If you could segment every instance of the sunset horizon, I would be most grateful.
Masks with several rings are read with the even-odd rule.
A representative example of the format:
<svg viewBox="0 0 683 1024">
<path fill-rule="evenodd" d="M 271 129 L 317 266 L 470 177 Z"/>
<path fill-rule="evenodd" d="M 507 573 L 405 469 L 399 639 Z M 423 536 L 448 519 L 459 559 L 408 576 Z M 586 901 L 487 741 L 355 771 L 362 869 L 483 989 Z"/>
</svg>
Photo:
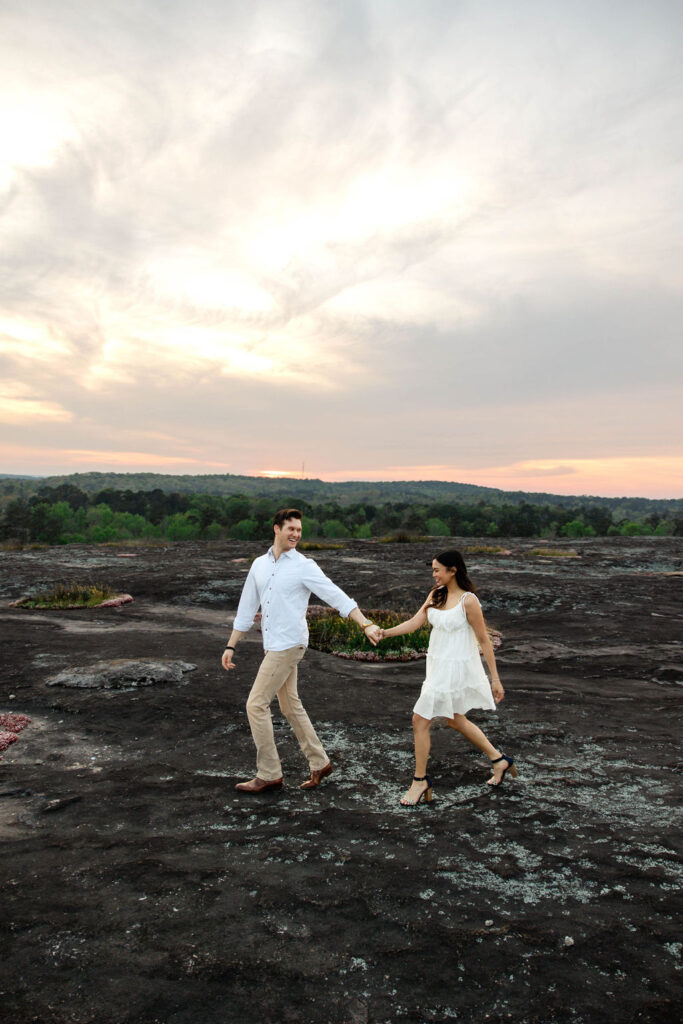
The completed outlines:
<svg viewBox="0 0 683 1024">
<path fill-rule="evenodd" d="M 364 483 L 439 482 L 472 485 L 512 492 L 517 491 L 563 496 L 613 498 L 645 498 L 657 500 L 683 500 L 683 467 L 680 459 L 657 460 L 655 476 L 650 459 L 644 470 L 639 459 L 593 460 L 563 460 L 555 465 L 549 461 L 498 467 L 489 470 L 455 469 L 445 466 L 418 466 L 315 472 L 306 470 L 262 469 L 234 469 L 199 463 L 193 466 L 173 463 L 126 465 L 115 458 L 96 464 L 29 472 L 0 469 L 0 476 L 30 479 L 41 479 L 92 473 L 132 475 L 141 473 L 164 476 L 244 476 L 256 479 L 278 480 L 319 481 L 327 483 Z M 629 470 L 635 473 L 638 479 L 649 481 L 640 488 L 624 488 L 620 481 L 629 476 Z M 558 477 L 565 483 L 558 487 Z"/>
</svg>

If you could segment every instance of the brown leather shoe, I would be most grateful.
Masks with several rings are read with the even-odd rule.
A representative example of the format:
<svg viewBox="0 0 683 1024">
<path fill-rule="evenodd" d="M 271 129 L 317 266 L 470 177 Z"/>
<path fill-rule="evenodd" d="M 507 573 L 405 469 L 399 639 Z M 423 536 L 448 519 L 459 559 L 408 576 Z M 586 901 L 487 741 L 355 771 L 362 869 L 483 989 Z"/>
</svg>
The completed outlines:
<svg viewBox="0 0 683 1024">
<path fill-rule="evenodd" d="M 262 779 L 257 776 L 249 781 L 237 784 L 235 789 L 241 792 L 248 793 L 260 793 L 267 790 L 281 787 L 283 783 L 282 776 L 280 779 L 267 781 Z"/>
<path fill-rule="evenodd" d="M 332 763 L 328 762 L 328 764 L 321 769 L 311 771 L 310 778 L 303 783 L 300 788 L 305 789 L 311 789 L 317 787 L 323 778 L 331 773 L 333 769 Z"/>
</svg>

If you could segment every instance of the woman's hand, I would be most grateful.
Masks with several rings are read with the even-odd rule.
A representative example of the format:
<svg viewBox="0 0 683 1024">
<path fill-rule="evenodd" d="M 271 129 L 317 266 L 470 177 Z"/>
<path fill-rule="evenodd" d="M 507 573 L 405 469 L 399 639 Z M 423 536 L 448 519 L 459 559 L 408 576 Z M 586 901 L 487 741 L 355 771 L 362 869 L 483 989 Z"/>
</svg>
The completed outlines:
<svg viewBox="0 0 683 1024">
<path fill-rule="evenodd" d="M 496 679 L 491 682 L 493 696 L 496 703 L 500 703 L 504 697 L 504 689 L 499 679 Z"/>
<path fill-rule="evenodd" d="M 381 634 L 382 632 L 380 627 L 375 624 L 371 624 L 370 626 L 366 627 L 364 631 L 367 638 L 373 646 L 377 646 L 377 643 L 382 639 Z"/>
</svg>

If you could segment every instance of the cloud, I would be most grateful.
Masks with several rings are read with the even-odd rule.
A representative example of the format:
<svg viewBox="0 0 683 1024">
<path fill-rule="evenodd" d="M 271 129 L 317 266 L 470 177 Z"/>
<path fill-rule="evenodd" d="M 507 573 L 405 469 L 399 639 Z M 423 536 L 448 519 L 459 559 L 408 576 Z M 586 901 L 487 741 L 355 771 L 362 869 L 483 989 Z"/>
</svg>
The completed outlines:
<svg viewBox="0 0 683 1024">
<path fill-rule="evenodd" d="M 38 395 L 35 391 L 19 381 L 7 381 L 0 385 L 0 422 L 8 424 L 22 424 L 28 422 L 70 422 L 73 418 L 73 414 L 58 404 Z"/>
<path fill-rule="evenodd" d="M 112 444 L 122 413 L 135 452 L 173 458 L 167 437 L 188 438 L 193 457 L 233 465 L 282 465 L 292 444 L 280 441 L 281 423 L 290 425 L 323 472 L 345 465 L 349 446 L 389 465 L 413 462 L 504 465 L 540 458 L 667 450 L 673 441 L 672 389 L 680 373 L 676 328 L 681 319 L 680 100 L 679 5 L 663 2 L 619 7 L 528 0 L 522 5 L 356 0 L 340 5 L 305 2 L 159 2 L 54 4 L 33 0 L 0 13 L 0 125 L 5 124 L 0 207 L 0 349 L 7 378 L 24 382 L 66 413 L 49 436 L 57 451 L 92 451 L 86 435 Z M 40 445 L 42 418 L 37 413 L 31 438 Z M 145 438 L 161 434 L 150 453 Z"/>
</svg>

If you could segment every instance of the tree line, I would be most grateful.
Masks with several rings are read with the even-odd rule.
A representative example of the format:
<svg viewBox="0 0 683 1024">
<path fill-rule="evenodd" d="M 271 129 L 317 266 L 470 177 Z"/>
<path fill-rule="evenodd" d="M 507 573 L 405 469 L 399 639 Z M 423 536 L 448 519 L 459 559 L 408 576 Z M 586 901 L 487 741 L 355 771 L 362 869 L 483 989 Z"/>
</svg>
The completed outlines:
<svg viewBox="0 0 683 1024">
<path fill-rule="evenodd" d="M 683 535 L 683 514 L 675 509 L 665 512 L 652 512 L 635 520 L 603 505 L 581 504 L 558 506 L 547 504 L 450 501 L 394 501 L 377 505 L 362 501 L 343 505 L 335 501 L 307 501 L 299 495 L 269 498 L 240 495 L 184 494 L 160 490 L 118 490 L 110 487 L 89 494 L 69 482 L 55 486 L 44 486 L 29 496 L 9 497 L 0 516 L 0 537 L 4 542 L 60 544 L 162 539 L 171 541 L 232 539 L 245 540 L 269 539 L 272 535 L 272 518 L 276 509 L 290 505 L 302 510 L 305 539 L 443 536 L 574 538 L 613 535 Z"/>
<path fill-rule="evenodd" d="M 55 488 L 68 483 L 92 496 L 105 490 L 126 491 L 160 491 L 188 496 L 207 494 L 225 497 L 269 498 L 281 508 L 287 498 L 297 507 L 306 502 L 320 504 L 333 501 L 344 507 L 361 503 L 376 506 L 404 503 L 427 506 L 437 503 L 453 503 L 505 505 L 521 504 L 558 506 L 566 508 L 593 505 L 611 509 L 617 518 L 638 522 L 650 514 L 667 515 L 672 512 L 683 512 L 683 499 L 659 499 L 639 497 L 612 497 L 559 495 L 543 492 L 508 491 L 479 485 L 445 481 L 355 481 L 329 482 L 310 478 L 302 479 L 268 478 L 230 474 L 179 474 L 100 472 L 94 471 L 47 477 L 0 477 L 0 508 L 12 497 L 30 497 L 45 487 Z"/>
</svg>

